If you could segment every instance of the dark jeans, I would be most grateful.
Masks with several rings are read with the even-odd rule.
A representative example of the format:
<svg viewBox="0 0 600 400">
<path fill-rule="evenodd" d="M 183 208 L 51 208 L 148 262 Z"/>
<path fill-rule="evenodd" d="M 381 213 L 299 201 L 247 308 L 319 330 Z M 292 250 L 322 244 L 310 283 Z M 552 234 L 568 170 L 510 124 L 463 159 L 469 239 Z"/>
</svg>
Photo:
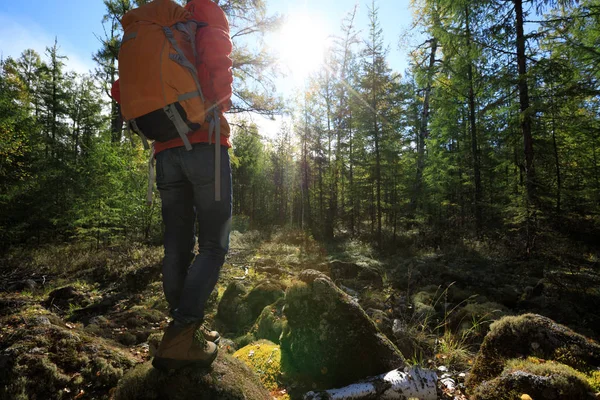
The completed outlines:
<svg viewBox="0 0 600 400">
<path fill-rule="evenodd" d="M 185 324 L 203 321 L 205 304 L 216 284 L 228 249 L 232 208 L 231 169 L 227 148 L 221 147 L 221 201 L 215 202 L 214 145 L 202 143 L 193 145 L 193 149 L 189 152 L 183 147 L 168 149 L 157 154 L 157 183 L 162 202 L 162 215 L 165 226 L 164 244 L 165 254 L 163 265 L 163 286 L 166 298 L 170 306 L 172 315 L 176 322 Z M 194 257 L 194 246 L 197 233 L 199 254 Z"/>
</svg>

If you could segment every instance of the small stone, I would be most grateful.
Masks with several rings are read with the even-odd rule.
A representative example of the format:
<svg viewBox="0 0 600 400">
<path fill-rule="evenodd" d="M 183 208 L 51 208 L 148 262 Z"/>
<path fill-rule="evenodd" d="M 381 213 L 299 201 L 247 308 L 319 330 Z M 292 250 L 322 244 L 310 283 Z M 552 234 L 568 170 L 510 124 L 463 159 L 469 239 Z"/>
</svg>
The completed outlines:
<svg viewBox="0 0 600 400">
<path fill-rule="evenodd" d="M 41 325 L 46 326 L 51 325 L 51 323 L 49 319 L 47 317 L 43 316 L 37 316 L 33 318 L 32 321 L 35 325 Z"/>
<path fill-rule="evenodd" d="M 441 379 L 442 384 L 449 390 L 455 390 L 456 386 L 456 384 L 454 380 L 450 378 L 444 378 L 446 379 Z"/>
<path fill-rule="evenodd" d="M 448 370 L 448 368 L 444 366 L 439 366 L 437 369 L 438 371 L 443 372 L 447 372 Z"/>
<path fill-rule="evenodd" d="M 33 280 L 32 279 L 28 279 L 23 282 L 23 284 L 25 289 L 32 290 L 36 288 L 37 287 L 37 283 Z"/>
<path fill-rule="evenodd" d="M 540 346 L 539 343 L 535 342 L 532 342 L 531 345 L 532 349 L 535 350 L 539 349 Z"/>
<path fill-rule="evenodd" d="M 44 352 L 43 348 L 35 347 L 28 352 L 31 354 L 43 354 Z"/>
</svg>

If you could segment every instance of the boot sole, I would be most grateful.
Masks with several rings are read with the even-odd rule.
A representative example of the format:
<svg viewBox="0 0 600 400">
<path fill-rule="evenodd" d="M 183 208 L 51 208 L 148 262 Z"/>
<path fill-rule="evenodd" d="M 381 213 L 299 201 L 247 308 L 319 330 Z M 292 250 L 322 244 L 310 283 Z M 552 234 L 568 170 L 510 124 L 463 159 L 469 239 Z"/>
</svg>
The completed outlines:
<svg viewBox="0 0 600 400">
<path fill-rule="evenodd" d="M 183 360 L 166 358 L 158 357 L 154 357 L 152 363 L 153 367 L 157 369 L 165 372 L 171 370 L 177 370 L 189 366 L 193 366 L 205 368 L 209 367 L 216 358 L 218 353 L 218 348 L 209 359 L 203 360 Z"/>
</svg>

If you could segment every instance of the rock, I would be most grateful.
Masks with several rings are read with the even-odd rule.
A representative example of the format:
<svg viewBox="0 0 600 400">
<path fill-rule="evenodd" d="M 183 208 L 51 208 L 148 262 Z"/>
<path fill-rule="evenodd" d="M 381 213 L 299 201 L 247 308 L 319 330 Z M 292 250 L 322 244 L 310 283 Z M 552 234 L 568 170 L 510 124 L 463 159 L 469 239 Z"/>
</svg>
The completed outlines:
<svg viewBox="0 0 600 400">
<path fill-rule="evenodd" d="M 89 304 L 89 301 L 85 295 L 72 286 L 66 286 L 52 291 L 48 296 L 48 298 L 44 304 L 47 308 L 54 311 L 58 308 L 59 311 L 68 311 L 71 305 L 84 306 Z"/>
<path fill-rule="evenodd" d="M 512 360 L 501 375 L 489 381 L 485 381 L 476 388 L 472 400 L 493 400 L 505 398 L 512 393 L 517 395 L 513 398 L 526 398 L 540 400 L 583 400 L 594 399 L 590 392 L 590 388 L 584 375 L 567 366 L 551 362 L 544 362 L 537 359 L 532 361 L 528 360 Z"/>
<path fill-rule="evenodd" d="M 472 340 L 478 337 L 483 338 L 487 333 L 492 322 L 510 313 L 507 308 L 500 304 L 492 302 L 484 303 L 469 303 L 449 314 L 448 321 L 452 330 L 460 334 L 468 332 Z"/>
<path fill-rule="evenodd" d="M 173 374 L 163 373 L 153 368 L 149 362 L 139 365 L 127 373 L 120 381 L 114 395 L 114 400 L 153 400 L 157 399 L 166 400 L 185 400 L 189 399 L 204 400 L 270 400 L 271 397 L 258 378 L 244 363 L 228 355 L 220 353 L 210 368 L 186 367 Z"/>
<path fill-rule="evenodd" d="M 0 355 L 0 398 L 5 399 L 25 398 L 38 399 L 71 397 L 62 395 L 65 389 L 71 393 L 88 392 L 93 391 L 95 398 L 108 398 L 108 394 L 123 375 L 123 371 L 134 366 L 137 360 L 127 352 L 103 340 L 85 333 L 74 326 L 70 328 L 55 324 L 40 324 L 33 327 L 17 327 L 9 322 L 8 325 L 14 328 L 13 334 L 5 337 L 2 345 L 4 348 Z"/>
<path fill-rule="evenodd" d="M 258 339 L 265 339 L 275 343 L 279 343 L 279 339 L 283 330 L 283 327 L 285 323 L 285 318 L 283 314 L 283 310 L 285 302 L 283 298 L 280 298 L 274 303 L 265 307 L 257 319 L 251 332 Z"/>
<path fill-rule="evenodd" d="M 257 284 L 249 293 L 244 300 L 248 303 L 253 321 L 257 318 L 266 306 L 274 303 L 279 299 L 284 297 L 285 293 L 285 287 L 281 284 L 274 281 L 266 280 Z"/>
<path fill-rule="evenodd" d="M 286 291 L 284 314 L 288 321 L 281 337 L 282 363 L 288 363 L 294 371 L 294 376 L 307 378 L 310 383 L 315 385 L 315 389 L 345 386 L 367 376 L 372 376 L 404 366 L 404 359 L 392 342 L 381 333 L 358 304 L 336 286 L 326 275 L 313 270 L 305 270 L 298 276 L 302 282 L 296 283 Z"/>
<path fill-rule="evenodd" d="M 562 363 L 578 369 L 592 369 L 600 366 L 600 345 L 562 325 L 558 324 L 550 319 L 536 314 L 525 314 L 518 316 L 511 316 L 505 317 L 493 323 L 490 327 L 490 331 L 485 338 L 478 354 L 471 372 L 467 378 L 466 385 L 472 390 L 484 381 L 495 378 L 503 371 L 506 361 L 510 359 L 531 355 L 548 360 L 558 360 Z"/>
<path fill-rule="evenodd" d="M 509 308 L 514 308 L 518 305 L 520 298 L 520 294 L 518 290 L 513 286 L 509 285 L 505 285 L 495 289 L 491 289 L 490 292 L 492 298 L 497 302 Z"/>
<path fill-rule="evenodd" d="M 44 325 L 46 326 L 51 325 L 51 322 L 49 318 L 45 316 L 35 316 L 30 322 L 34 325 Z"/>
<path fill-rule="evenodd" d="M 366 312 L 367 314 L 375 324 L 379 330 L 389 338 L 393 338 L 393 322 L 384 311 L 376 309 L 367 309 Z"/>
<path fill-rule="evenodd" d="M 423 357 L 427 348 L 433 347 L 423 341 L 424 338 L 414 334 L 414 330 L 412 334 L 407 324 L 403 321 L 399 319 L 394 319 L 392 329 L 393 334 L 390 338 L 404 356 L 406 358 Z"/>
<path fill-rule="evenodd" d="M 26 279 L 26 280 L 19 281 L 14 283 L 8 287 L 8 292 L 12 292 L 31 291 L 37 288 L 38 284 L 34 280 L 30 279 Z"/>
<path fill-rule="evenodd" d="M 265 307 L 275 302 L 284 296 L 284 288 L 281 284 L 267 280 L 258 283 L 248 294 L 243 284 L 236 282 L 232 282 L 228 287 L 223 295 L 218 307 L 217 319 L 224 324 L 226 329 L 236 333 L 242 332 L 255 322 Z"/>
<path fill-rule="evenodd" d="M 383 278 L 380 272 L 375 268 L 368 266 L 355 263 L 336 260 L 329 262 L 329 270 L 331 273 L 331 277 L 334 281 L 343 283 L 348 286 L 365 286 L 370 285 L 377 288 L 381 288 L 383 285 Z"/>
<path fill-rule="evenodd" d="M 412 301 L 414 308 L 414 312 L 417 319 L 423 321 L 427 321 L 434 317 L 436 313 L 434 306 L 434 296 L 430 293 L 426 291 L 421 291 L 416 294 L 412 297 Z"/>
<path fill-rule="evenodd" d="M 235 281 L 230 283 L 224 293 L 218 306 L 217 319 L 228 329 L 234 332 L 240 331 L 240 327 L 246 326 L 251 323 L 251 314 L 248 306 L 244 301 L 244 297 L 247 293 L 247 290 L 242 283 Z"/>
<path fill-rule="evenodd" d="M 233 340 L 225 338 L 222 337 L 219 343 L 219 351 L 226 354 L 232 354 L 236 352 L 237 347 Z"/>
</svg>

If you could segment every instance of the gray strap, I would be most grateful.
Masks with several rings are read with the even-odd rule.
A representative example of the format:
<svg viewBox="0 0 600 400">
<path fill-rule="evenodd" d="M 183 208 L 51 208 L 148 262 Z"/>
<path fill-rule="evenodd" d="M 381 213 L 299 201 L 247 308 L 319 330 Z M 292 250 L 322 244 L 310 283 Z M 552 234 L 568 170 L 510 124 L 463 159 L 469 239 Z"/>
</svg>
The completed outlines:
<svg viewBox="0 0 600 400">
<path fill-rule="evenodd" d="M 186 23 L 185 24 L 181 22 L 175 24 L 174 28 L 186 34 L 189 38 L 191 44 L 194 57 L 195 60 L 198 61 L 198 57 L 196 45 L 196 32 L 198 28 L 207 26 L 209 24 L 193 20 Z"/>
<path fill-rule="evenodd" d="M 219 111 L 215 108 L 213 120 L 215 124 L 215 131 L 216 135 L 215 140 L 215 201 L 221 201 L 221 153 L 220 130 L 220 120 Z"/>
<path fill-rule="evenodd" d="M 141 139 L 145 150 L 148 150 L 150 147 L 147 139 L 140 129 L 139 128 L 134 118 L 130 122 L 131 126 L 135 132 L 139 135 Z"/>
<path fill-rule="evenodd" d="M 197 91 L 193 91 L 195 92 L 191 92 L 179 95 L 178 97 L 178 101 L 180 102 L 188 100 L 195 97 L 201 96 L 201 94 Z"/>
<path fill-rule="evenodd" d="M 198 78 L 197 68 L 187 59 L 184 53 L 178 44 L 174 37 L 173 31 L 168 27 L 163 27 L 164 33 L 174 50 L 176 51 L 177 55 L 170 55 L 171 59 L 189 70 L 192 75 L 198 91 L 200 95 L 203 102 L 205 101 Z"/>
<path fill-rule="evenodd" d="M 146 202 L 148 206 L 151 206 L 153 202 L 153 188 L 156 175 L 155 174 L 155 170 L 154 147 L 154 143 L 151 148 L 150 157 L 148 162 L 149 176 L 148 182 L 147 197 Z"/>
<path fill-rule="evenodd" d="M 187 150 L 190 151 L 192 147 L 187 136 L 187 135 L 191 130 L 187 124 L 186 124 L 176 108 L 173 104 L 164 107 L 163 109 L 169 118 L 173 123 L 179 134 Z"/>
<path fill-rule="evenodd" d="M 125 43 L 125 42 L 133 39 L 137 37 L 137 32 L 131 32 L 126 34 L 125 34 L 122 39 L 121 44 Z"/>
</svg>

